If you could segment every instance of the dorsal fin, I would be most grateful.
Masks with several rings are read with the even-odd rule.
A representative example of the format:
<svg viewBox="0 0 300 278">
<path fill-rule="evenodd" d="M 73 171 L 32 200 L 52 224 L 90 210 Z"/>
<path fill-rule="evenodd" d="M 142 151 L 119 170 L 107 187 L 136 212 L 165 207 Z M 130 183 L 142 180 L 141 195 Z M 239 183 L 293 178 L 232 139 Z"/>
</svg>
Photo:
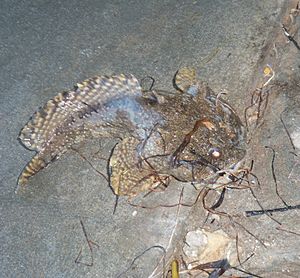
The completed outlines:
<svg viewBox="0 0 300 278">
<path fill-rule="evenodd" d="M 185 93 L 191 93 L 192 95 L 192 92 L 189 92 L 190 88 L 197 85 L 196 75 L 196 71 L 194 68 L 188 67 L 184 67 L 180 69 L 176 72 L 176 73 L 173 80 L 175 88 Z"/>
<path fill-rule="evenodd" d="M 132 75 L 127 75 L 122 74 L 109 77 L 107 76 L 98 76 L 86 80 L 76 85 L 74 89 L 69 91 L 60 93 L 48 102 L 33 115 L 29 121 L 20 132 L 19 139 L 29 150 L 41 151 L 54 135 L 56 130 L 65 125 L 70 124 L 78 117 L 82 117 L 87 114 L 97 110 L 98 106 L 116 95 L 122 92 L 125 94 L 130 93 L 141 94 L 141 89 L 137 79 Z"/>
</svg>

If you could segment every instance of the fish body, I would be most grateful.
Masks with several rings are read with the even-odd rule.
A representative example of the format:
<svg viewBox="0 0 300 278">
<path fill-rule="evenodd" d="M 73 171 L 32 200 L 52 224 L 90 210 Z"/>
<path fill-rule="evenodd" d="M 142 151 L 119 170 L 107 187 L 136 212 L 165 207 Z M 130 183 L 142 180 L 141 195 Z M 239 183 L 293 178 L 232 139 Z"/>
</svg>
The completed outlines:
<svg viewBox="0 0 300 278">
<path fill-rule="evenodd" d="M 172 177 L 185 182 L 194 182 L 203 180 L 219 171 L 236 165 L 245 155 L 245 130 L 239 118 L 231 106 L 213 93 L 206 84 L 197 80 L 194 69 L 182 68 L 175 76 L 174 81 L 177 90 L 170 92 L 155 90 L 143 91 L 137 79 L 132 75 L 99 76 L 86 80 L 78 85 L 72 90 L 58 94 L 55 98 L 47 102 L 45 106 L 35 113 L 31 119 L 20 132 L 20 140 L 25 147 L 37 153 L 24 169 L 18 180 L 19 185 L 25 185 L 29 178 L 58 158 L 75 144 L 89 138 L 100 138 L 105 137 L 120 138 L 120 143 L 114 148 L 109 164 L 111 186 L 117 195 L 134 196 L 143 191 L 149 190 L 168 182 Z"/>
</svg>

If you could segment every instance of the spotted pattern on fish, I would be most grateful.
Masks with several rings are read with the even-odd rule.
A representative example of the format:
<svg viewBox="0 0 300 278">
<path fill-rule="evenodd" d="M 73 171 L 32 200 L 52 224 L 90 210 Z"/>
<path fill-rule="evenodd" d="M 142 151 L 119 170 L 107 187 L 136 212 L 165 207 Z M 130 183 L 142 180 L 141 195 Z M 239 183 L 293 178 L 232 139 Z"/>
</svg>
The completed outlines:
<svg viewBox="0 0 300 278">
<path fill-rule="evenodd" d="M 181 92 L 185 92 L 190 93 L 194 95 L 191 91 L 192 88 L 196 88 L 197 83 L 196 76 L 196 71 L 194 68 L 184 67 L 183 67 L 175 74 L 173 82 L 175 87 L 181 91 Z"/>
<path fill-rule="evenodd" d="M 98 76 L 86 80 L 81 83 L 78 83 L 74 90 L 67 91 L 60 93 L 52 99 L 47 102 L 43 108 L 36 112 L 20 132 L 19 139 L 27 148 L 38 152 L 25 168 L 18 180 L 18 185 L 25 185 L 30 177 L 46 166 L 52 161 L 56 159 L 69 149 L 72 145 L 81 141 L 88 137 L 91 137 L 91 132 L 84 124 L 84 117 L 89 116 L 92 112 L 96 112 L 99 107 L 117 95 L 122 94 L 124 95 L 129 94 L 137 95 L 141 94 L 141 89 L 138 80 L 132 75 L 127 75 L 122 74 L 113 76 Z"/>
<path fill-rule="evenodd" d="M 72 90 L 58 94 L 36 113 L 20 132 L 20 141 L 29 149 L 38 152 L 27 165 L 19 177 L 18 184 L 25 185 L 32 176 L 58 158 L 74 145 L 88 138 L 100 138 L 105 137 L 118 138 L 120 141 L 113 151 L 108 164 L 111 186 L 116 195 L 124 195 L 132 197 L 143 191 L 152 190 L 161 184 L 166 185 L 171 178 L 186 182 L 203 181 L 223 169 L 231 169 L 234 165 L 239 165 L 245 154 L 246 133 L 241 121 L 231 106 L 213 93 L 211 89 L 203 82 L 196 79 L 196 70 L 187 67 L 179 70 L 174 77 L 175 88 L 182 93 L 156 90 L 142 91 L 138 80 L 132 75 L 101 76 L 88 79 L 79 84 Z"/>
</svg>

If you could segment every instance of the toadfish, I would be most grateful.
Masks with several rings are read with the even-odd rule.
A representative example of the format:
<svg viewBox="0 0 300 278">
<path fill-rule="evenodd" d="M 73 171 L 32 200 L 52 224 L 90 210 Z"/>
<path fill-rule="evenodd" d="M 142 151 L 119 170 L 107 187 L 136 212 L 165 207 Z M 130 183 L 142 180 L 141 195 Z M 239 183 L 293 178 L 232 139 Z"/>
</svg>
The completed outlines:
<svg viewBox="0 0 300 278">
<path fill-rule="evenodd" d="M 239 117 L 231 106 L 212 91 L 204 82 L 197 80 L 195 70 L 184 66 L 177 72 L 174 78 L 174 92 L 168 92 L 161 90 L 142 90 L 141 86 L 136 77 L 130 74 L 124 74 L 108 76 L 98 76 L 86 80 L 76 85 L 74 89 L 60 93 L 38 110 L 20 132 L 19 138 L 21 143 L 28 149 L 37 152 L 19 176 L 18 183 L 19 187 L 26 185 L 31 177 L 57 159 L 70 149 L 73 145 L 83 141 L 88 138 L 116 138 L 121 139 L 113 150 L 108 163 L 109 167 L 110 184 L 116 195 L 124 195 L 132 197 L 143 191 L 151 190 L 162 184 L 166 183 L 172 178 L 185 182 L 201 182 L 225 169 L 233 169 L 244 158 L 246 137 L 245 129 Z"/>
</svg>

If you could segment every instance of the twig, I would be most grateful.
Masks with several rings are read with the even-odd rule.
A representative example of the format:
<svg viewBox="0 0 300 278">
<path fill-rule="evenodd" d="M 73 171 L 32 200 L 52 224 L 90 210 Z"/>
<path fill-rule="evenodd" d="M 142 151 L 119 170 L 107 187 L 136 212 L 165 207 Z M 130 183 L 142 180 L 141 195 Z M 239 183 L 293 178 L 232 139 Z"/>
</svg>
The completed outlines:
<svg viewBox="0 0 300 278">
<path fill-rule="evenodd" d="M 242 265 L 245 263 L 255 255 L 253 252 L 252 254 L 247 257 L 241 264 Z"/>
<path fill-rule="evenodd" d="M 261 240 L 246 228 L 241 224 L 235 221 L 231 215 L 225 212 L 216 211 L 211 209 L 212 208 L 207 207 L 205 203 L 205 198 L 208 193 L 211 190 L 207 188 L 203 193 L 202 198 L 201 198 L 204 209 L 205 209 L 210 212 L 210 213 L 219 215 L 223 216 L 227 216 L 231 222 L 234 228 L 234 224 L 236 224 L 243 228 L 247 233 L 253 237 L 258 241 L 265 247 L 266 247 L 262 240 Z"/>
<path fill-rule="evenodd" d="M 190 203 L 183 203 L 181 202 L 183 193 L 183 189 L 181 192 L 180 196 L 179 203 L 173 204 L 167 204 L 163 205 L 161 204 L 153 206 L 146 206 L 138 204 L 135 204 L 133 203 L 129 200 L 127 200 L 128 202 L 131 206 L 146 209 L 155 209 L 164 207 L 165 208 L 170 208 L 179 206 L 188 207 L 192 207 L 197 203 L 200 198 L 202 193 L 205 188 L 206 187 L 203 187 L 198 194 L 194 202 Z"/>
<path fill-rule="evenodd" d="M 296 150 L 295 146 L 288 130 L 283 120 L 282 115 L 286 110 L 286 108 L 280 115 L 280 120 L 283 126 L 288 137 L 292 147 L 294 151 Z"/>
<path fill-rule="evenodd" d="M 236 247 L 235 245 L 237 253 L 237 258 L 240 266 L 242 266 L 242 264 L 240 259 L 239 248 L 239 244 L 238 246 L 239 242 L 239 239 L 237 231 L 236 232 L 236 239 L 235 243 Z"/>
<path fill-rule="evenodd" d="M 290 35 L 286 27 L 282 24 L 281 25 L 281 26 L 283 30 L 284 34 L 288 39 L 288 40 L 292 42 L 297 49 L 300 50 L 300 47 L 296 40 L 295 40 L 291 34 Z"/>
<path fill-rule="evenodd" d="M 215 261 L 203 264 L 200 264 L 187 271 L 180 272 L 183 273 L 189 273 L 196 270 L 206 271 L 206 269 L 215 269 L 209 274 L 209 278 L 217 278 L 219 277 L 228 270 L 230 269 L 234 269 L 241 272 L 247 274 L 252 276 L 250 277 L 255 277 L 262 278 L 262 277 L 252 273 L 246 271 L 237 267 L 231 266 L 228 261 L 227 259 L 222 259 L 224 260 Z M 251 258 L 253 254 L 251 256 L 247 258 L 247 260 Z M 245 262 L 244 260 L 243 264 Z"/>
<path fill-rule="evenodd" d="M 91 166 L 94 171 L 95 171 L 104 178 L 107 182 L 109 181 L 108 177 L 105 177 L 107 176 L 95 168 L 91 162 L 82 154 L 76 149 L 71 147 L 71 151 L 72 150 L 75 152 L 84 160 Z"/>
<path fill-rule="evenodd" d="M 244 270 L 237 267 L 233 267 L 231 268 L 246 274 L 251 275 L 249 278 L 251 277 L 264 278 L 261 276 L 257 275 L 250 272 L 248 272 Z"/>
<path fill-rule="evenodd" d="M 249 189 L 252 195 L 257 203 L 261 209 L 261 211 L 264 211 L 267 216 L 278 224 L 281 225 L 281 223 L 279 221 L 272 217 L 271 213 L 264 209 L 260 203 L 257 197 L 254 193 L 253 189 L 250 187 Z M 247 217 L 247 212 L 246 215 Z"/>
<path fill-rule="evenodd" d="M 163 261 L 164 265 L 163 270 L 164 272 L 165 266 L 165 261 L 166 251 L 164 247 L 159 245 L 153 245 L 145 250 L 134 258 L 126 270 L 121 273 L 116 277 L 119 278 L 123 277 L 124 274 L 130 270 L 136 261 L 137 260 L 141 257 L 146 253 L 152 249 L 156 249 L 155 248 L 162 250 L 164 255 L 163 257 Z M 163 277 L 165 277 L 165 271 L 163 274 Z"/>
<path fill-rule="evenodd" d="M 246 228 L 241 224 L 233 220 L 232 217 L 229 217 L 231 221 L 235 224 L 239 225 L 241 227 L 249 234 L 262 244 L 262 247 L 263 245 L 266 249 L 267 247 L 262 240 L 261 240 Z"/>
<path fill-rule="evenodd" d="M 202 204 L 204 209 L 205 209 L 209 212 L 213 214 L 221 215 L 223 216 L 227 216 L 229 215 L 225 212 L 217 211 L 213 209 L 211 208 L 213 207 L 208 207 L 205 202 L 205 198 L 211 190 L 210 188 L 206 188 L 203 192 L 203 194 L 201 198 Z"/>
<path fill-rule="evenodd" d="M 277 179 L 275 174 L 274 163 L 276 154 L 274 149 L 272 147 L 266 146 L 264 147 L 270 149 L 271 149 L 273 154 L 272 157 L 271 167 L 273 179 L 275 184 L 275 190 L 277 195 L 281 200 L 285 206 L 289 206 L 288 205 L 280 195 L 278 190 L 278 186 Z"/>
<path fill-rule="evenodd" d="M 119 199 L 119 195 L 114 195 L 116 196 L 115 201 L 113 212 L 113 216 L 115 214 L 118 204 Z"/>
<path fill-rule="evenodd" d="M 89 267 L 93 266 L 94 260 L 93 253 L 93 249 L 92 245 L 96 245 L 99 249 L 100 246 L 96 243 L 88 239 L 87 233 L 83 223 L 81 219 L 80 222 L 85 238 L 89 248 L 91 257 L 91 261 L 90 263 L 86 263 L 79 260 L 81 256 L 82 252 L 82 246 L 81 248 L 78 255 L 75 260 L 75 263 L 80 264 L 82 264 Z"/>
<path fill-rule="evenodd" d="M 210 209 L 214 209 L 213 210 L 221 206 L 222 202 L 223 203 L 226 191 L 226 187 L 224 187 L 217 202 L 212 206 L 211 205 Z"/>
<path fill-rule="evenodd" d="M 265 214 L 270 214 L 276 212 L 284 212 L 289 210 L 300 209 L 300 205 L 297 205 L 293 206 L 288 206 L 277 208 L 270 209 L 256 210 L 245 211 L 245 215 L 248 217 L 257 216 Z"/>
<path fill-rule="evenodd" d="M 287 230 L 281 227 L 276 227 L 276 229 L 282 231 L 293 234 L 299 236 L 300 236 L 300 233 L 295 232 L 293 231 Z"/>
<path fill-rule="evenodd" d="M 145 89 L 144 91 L 151 91 L 155 83 L 155 79 L 151 76 L 146 76 L 142 78 L 140 82 L 142 88 L 145 86 L 143 86 L 145 82 L 147 79 L 151 80 L 151 86 L 150 84 L 149 89 Z"/>
<path fill-rule="evenodd" d="M 248 121 L 248 110 L 252 108 L 254 108 L 254 110 L 251 114 L 256 116 L 255 124 L 255 128 L 257 128 L 264 123 L 263 122 L 263 117 L 266 109 L 268 105 L 269 98 L 269 94 L 268 89 L 265 89 L 274 78 L 276 76 L 274 71 L 270 65 L 266 65 L 265 69 L 264 70 L 264 77 L 269 77 L 261 86 L 256 88 L 252 93 L 251 98 L 251 102 L 249 106 L 245 108 L 244 112 L 244 116 L 246 125 L 246 130 L 249 131 L 250 122 L 249 124 Z M 262 120 L 260 123 L 261 118 Z"/>
</svg>

